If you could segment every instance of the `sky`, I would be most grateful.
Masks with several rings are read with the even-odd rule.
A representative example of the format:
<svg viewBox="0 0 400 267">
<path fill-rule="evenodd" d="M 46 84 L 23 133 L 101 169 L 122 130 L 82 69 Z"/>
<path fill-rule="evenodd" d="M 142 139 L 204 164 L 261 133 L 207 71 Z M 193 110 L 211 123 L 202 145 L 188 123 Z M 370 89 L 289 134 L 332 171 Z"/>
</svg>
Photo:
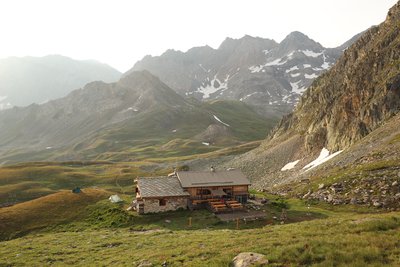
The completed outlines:
<svg viewBox="0 0 400 267">
<path fill-rule="evenodd" d="M 122 72 L 126 71 L 146 55 L 160 56 L 167 49 L 186 51 L 192 47 L 208 45 L 216 49 L 226 37 L 239 38 L 247 34 L 253 36 L 273 39 L 279 42 L 292 31 L 300 31 L 327 47 L 339 46 L 356 34 L 372 26 L 383 22 L 389 9 L 398 0 L 223 0 L 91 0 L 0 0 L 0 58 L 12 56 L 43 56 L 51 54 L 58 54 L 77 59 L 93 59 L 108 64 Z"/>
</svg>

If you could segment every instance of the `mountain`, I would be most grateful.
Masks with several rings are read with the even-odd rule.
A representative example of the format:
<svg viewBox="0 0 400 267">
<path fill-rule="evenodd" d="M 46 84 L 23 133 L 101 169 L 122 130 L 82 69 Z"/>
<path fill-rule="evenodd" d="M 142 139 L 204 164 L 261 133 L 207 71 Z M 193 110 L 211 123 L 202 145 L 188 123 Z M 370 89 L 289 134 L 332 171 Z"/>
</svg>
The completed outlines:
<svg viewBox="0 0 400 267">
<path fill-rule="evenodd" d="M 272 40 L 248 36 L 238 39 L 227 38 L 217 50 L 208 46 L 192 48 L 185 53 L 179 51 L 169 50 L 160 56 L 147 56 L 137 63 L 127 73 L 140 70 L 148 70 L 159 78 L 179 94 L 185 96 L 192 96 L 200 100 L 219 99 L 239 100 L 254 106 L 259 113 L 273 117 L 280 117 L 293 109 L 300 96 L 316 77 L 331 67 L 346 47 L 355 41 L 355 37 L 339 48 L 325 48 L 321 45 L 300 32 L 292 32 L 279 44 Z"/>
<path fill-rule="evenodd" d="M 73 90 L 84 86 L 86 83 L 99 80 L 106 82 L 113 82 L 118 80 L 122 76 L 120 72 L 105 64 L 90 60 L 81 61 L 58 55 L 52 55 L 43 57 L 13 57 L 0 59 L 0 110 L 14 106 L 26 106 L 33 103 L 41 103 L 64 96 Z"/>
<path fill-rule="evenodd" d="M 204 103 L 191 99 L 185 99 L 147 71 L 130 73 L 115 83 L 92 82 L 61 99 L 53 100 L 41 105 L 33 104 L 27 107 L 16 107 L 0 112 L 0 160 L 11 162 L 41 160 L 74 160 L 97 159 L 126 161 L 135 158 L 167 156 L 180 153 L 189 154 L 207 152 L 228 146 L 240 144 L 265 138 L 265 132 L 272 128 L 274 121 L 267 122 L 247 105 L 237 101 L 215 101 Z"/>
<path fill-rule="evenodd" d="M 366 31 L 352 46 L 348 48 L 333 67 L 314 81 L 301 98 L 294 112 L 284 117 L 270 135 L 259 148 L 237 158 L 235 162 L 229 163 L 242 167 L 253 180 L 257 188 L 269 188 L 289 182 L 291 190 L 299 186 L 299 180 L 305 180 L 312 183 L 301 187 L 307 190 L 318 190 L 318 184 L 323 184 L 320 189 L 336 192 L 342 191 L 347 193 L 359 186 L 357 190 L 369 198 L 365 203 L 374 204 L 374 193 L 377 199 L 386 194 L 388 203 L 393 203 L 396 194 L 400 197 L 398 185 L 399 179 L 398 172 L 400 168 L 399 137 L 400 86 L 400 1 L 389 12 L 385 22 Z M 342 189 L 343 183 L 348 185 L 347 191 Z M 340 190 L 334 189 L 340 181 Z M 365 178 L 370 182 L 361 182 Z M 379 190 L 387 187 L 387 190 Z"/>
</svg>

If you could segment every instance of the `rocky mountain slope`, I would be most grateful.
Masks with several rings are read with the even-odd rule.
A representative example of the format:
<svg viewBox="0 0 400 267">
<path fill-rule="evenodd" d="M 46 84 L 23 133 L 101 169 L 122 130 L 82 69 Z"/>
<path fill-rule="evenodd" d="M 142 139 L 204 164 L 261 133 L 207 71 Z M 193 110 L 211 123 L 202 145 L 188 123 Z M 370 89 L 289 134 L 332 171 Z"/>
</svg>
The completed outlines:
<svg viewBox="0 0 400 267">
<path fill-rule="evenodd" d="M 75 90 L 67 96 L 41 105 L 34 104 L 24 108 L 16 107 L 0 112 L 0 159 L 4 162 L 43 160 L 64 160 L 101 159 L 127 161 L 134 157 L 152 156 L 157 157 L 162 154 L 165 158 L 168 154 L 206 152 L 230 145 L 235 145 L 264 138 L 267 131 L 272 128 L 274 121 L 267 122 L 244 103 L 232 101 L 217 101 L 206 103 L 183 98 L 146 70 L 125 76 L 116 83 L 93 82 L 86 85 L 83 89 Z"/>
<path fill-rule="evenodd" d="M 80 61 L 57 55 L 52 55 L 43 57 L 13 57 L 0 59 L 0 110 L 14 106 L 25 106 L 34 103 L 42 103 L 46 101 L 62 97 L 74 90 L 83 86 L 89 82 L 100 80 L 107 82 L 113 82 L 118 80 L 122 76 L 120 72 L 107 65 L 94 61 L 87 60 L 85 61 Z"/>
<path fill-rule="evenodd" d="M 319 167 L 314 168 L 302 173 L 298 176 L 297 181 L 283 186 L 274 188 L 275 193 L 288 194 L 310 200 L 324 201 L 333 204 L 360 204 L 369 205 L 380 208 L 393 209 L 400 208 L 400 113 L 389 120 L 362 139 L 338 155 Z M 288 171 L 296 173 L 296 170 Z"/>
<path fill-rule="evenodd" d="M 343 55 L 331 69 L 316 80 L 303 95 L 294 112 L 284 117 L 267 140 L 257 149 L 238 158 L 230 163 L 243 168 L 253 180 L 256 187 L 265 188 L 280 184 L 312 177 L 313 172 L 326 165 L 321 164 L 336 159 L 347 158 L 346 162 L 342 162 L 335 167 L 354 169 L 372 149 L 362 149 L 368 134 L 382 126 L 387 121 L 400 111 L 400 2 L 389 11 L 386 21 L 365 32 L 359 40 L 345 51 Z M 376 147 L 379 158 L 384 159 L 389 156 L 391 144 L 388 138 L 398 136 L 399 120 L 394 120 L 384 134 L 378 135 L 374 142 L 368 142 L 368 146 Z M 393 163 L 395 168 L 399 167 L 400 158 L 399 154 L 394 154 Z M 356 143 L 359 147 L 359 151 L 356 155 L 353 148 Z M 387 138 L 384 142 L 378 142 L 379 138 Z M 395 183 L 393 176 L 388 180 Z M 379 150 L 378 146 L 387 147 Z M 371 164 L 376 161 L 371 159 Z"/>
<path fill-rule="evenodd" d="M 260 113 L 278 117 L 292 110 L 301 95 L 314 79 L 331 67 L 346 48 L 356 40 L 356 36 L 338 48 L 325 48 L 321 45 L 300 32 L 291 32 L 280 44 L 272 40 L 248 36 L 238 39 L 227 38 L 217 50 L 208 46 L 192 48 L 185 53 L 179 51 L 169 50 L 157 57 L 147 56 L 138 62 L 134 66 L 128 73 L 138 70 L 147 70 L 155 75 L 181 95 L 194 97 L 201 100 L 218 99 L 224 99 L 239 100 L 255 106 Z"/>
</svg>

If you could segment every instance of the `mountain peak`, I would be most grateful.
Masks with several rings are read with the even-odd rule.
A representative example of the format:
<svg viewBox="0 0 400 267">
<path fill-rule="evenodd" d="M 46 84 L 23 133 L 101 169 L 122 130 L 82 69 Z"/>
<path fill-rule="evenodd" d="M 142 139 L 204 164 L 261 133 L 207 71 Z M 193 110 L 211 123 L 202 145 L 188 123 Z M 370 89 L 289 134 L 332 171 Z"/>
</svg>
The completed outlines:
<svg viewBox="0 0 400 267">
<path fill-rule="evenodd" d="M 127 85 L 130 87 L 139 83 L 143 83 L 144 82 L 154 84 L 163 84 L 158 77 L 154 76 L 152 73 L 147 70 L 142 70 L 138 71 L 134 71 L 126 75 L 122 78 L 120 80 L 118 83 L 123 85 Z"/>
<path fill-rule="evenodd" d="M 284 39 L 280 44 L 281 49 L 282 49 L 286 52 L 288 52 L 300 49 L 302 50 L 305 49 L 310 49 L 310 48 L 315 50 L 320 51 L 323 49 L 322 45 L 308 37 L 308 36 L 298 31 L 294 31 L 287 35 Z"/>
<path fill-rule="evenodd" d="M 308 36 L 303 33 L 299 31 L 294 31 L 290 33 L 285 37 L 284 41 L 285 40 L 287 39 L 290 40 L 304 40 L 311 39 Z"/>
</svg>

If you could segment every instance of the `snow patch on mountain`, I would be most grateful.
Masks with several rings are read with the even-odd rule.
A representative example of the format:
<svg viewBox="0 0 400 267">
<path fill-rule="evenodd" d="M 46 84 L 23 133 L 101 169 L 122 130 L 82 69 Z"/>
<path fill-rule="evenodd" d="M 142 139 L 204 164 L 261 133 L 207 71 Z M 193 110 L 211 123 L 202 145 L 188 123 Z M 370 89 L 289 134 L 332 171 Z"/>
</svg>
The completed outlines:
<svg viewBox="0 0 400 267">
<path fill-rule="evenodd" d="M 254 66 L 252 66 L 248 68 L 251 72 L 252 73 L 257 73 L 263 70 L 264 67 L 271 66 L 279 66 L 283 65 L 287 63 L 287 60 L 283 60 L 283 58 L 279 58 L 272 61 L 266 63 L 262 65 Z"/>
<path fill-rule="evenodd" d="M 316 159 L 305 166 L 304 165 L 303 170 L 307 170 L 306 171 L 310 170 L 314 168 L 331 159 L 341 153 L 343 150 L 338 151 L 332 154 L 330 154 L 329 150 L 325 148 L 323 148 L 320 153 L 320 154 L 317 159 Z"/>
<path fill-rule="evenodd" d="M 294 73 L 296 74 L 291 74 L 291 77 L 297 77 L 301 75 L 301 73 Z"/>
<path fill-rule="evenodd" d="M 131 110 L 137 112 L 138 110 L 138 109 L 134 107 L 130 107 L 127 109 L 128 111 Z"/>
<path fill-rule="evenodd" d="M 310 50 L 302 50 L 299 52 L 301 52 L 305 55 L 309 57 L 312 57 L 316 58 L 322 55 L 324 53 L 322 52 L 318 53 Z"/>
<path fill-rule="evenodd" d="M 305 78 L 308 79 L 314 79 L 318 77 L 318 75 L 314 73 L 310 75 L 309 74 L 305 74 Z"/>
<path fill-rule="evenodd" d="M 295 66 L 291 68 L 286 70 L 285 72 L 287 73 L 297 70 L 298 70 L 300 69 L 296 66 Z"/>
<path fill-rule="evenodd" d="M 253 95 L 260 93 L 258 92 L 254 92 L 252 93 L 247 95 L 241 98 L 240 97 L 240 101 L 242 101 Z"/>
<path fill-rule="evenodd" d="M 324 53 L 323 56 L 324 62 L 321 66 L 321 68 L 325 69 L 325 70 L 330 68 L 330 64 L 326 59 L 326 57 Z"/>
<path fill-rule="evenodd" d="M 222 124 L 226 126 L 230 127 L 230 125 L 222 121 L 215 115 L 213 115 L 214 119 L 216 120 Z"/>
<path fill-rule="evenodd" d="M 293 83 L 290 83 L 290 84 L 292 88 L 292 92 L 299 94 L 301 94 L 307 89 L 303 86 L 304 87 L 300 87 L 299 85 L 301 82 L 301 80 Z"/>
<path fill-rule="evenodd" d="M 208 77 L 207 79 L 207 82 L 203 84 L 200 88 L 197 89 L 197 93 L 198 92 L 203 94 L 203 99 L 206 99 L 210 97 L 210 95 L 220 90 L 224 90 L 228 89 L 228 85 L 229 75 L 227 77 L 224 81 L 220 81 L 215 75 L 213 79 L 210 82 Z"/>
<path fill-rule="evenodd" d="M 290 162 L 285 165 L 281 170 L 282 171 L 284 171 L 289 170 L 294 168 L 300 160 L 295 160 L 297 161 Z"/>
</svg>

